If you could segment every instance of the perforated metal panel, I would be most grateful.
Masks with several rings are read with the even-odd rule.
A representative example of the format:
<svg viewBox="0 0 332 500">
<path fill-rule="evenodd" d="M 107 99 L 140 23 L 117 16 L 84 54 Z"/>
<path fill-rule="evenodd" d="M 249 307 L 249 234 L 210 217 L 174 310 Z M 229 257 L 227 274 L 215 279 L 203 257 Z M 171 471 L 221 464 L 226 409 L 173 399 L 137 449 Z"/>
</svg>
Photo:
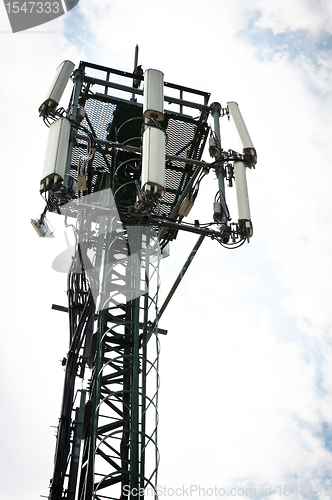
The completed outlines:
<svg viewBox="0 0 332 500">
<path fill-rule="evenodd" d="M 108 102 L 104 102 L 96 99 L 88 99 L 85 104 L 85 109 L 87 114 L 88 120 L 84 119 L 83 125 L 87 126 L 91 131 L 97 138 L 102 140 L 106 140 L 107 136 L 107 128 L 108 124 L 112 121 L 114 113 L 116 109 L 116 105 L 112 103 Z"/>
</svg>

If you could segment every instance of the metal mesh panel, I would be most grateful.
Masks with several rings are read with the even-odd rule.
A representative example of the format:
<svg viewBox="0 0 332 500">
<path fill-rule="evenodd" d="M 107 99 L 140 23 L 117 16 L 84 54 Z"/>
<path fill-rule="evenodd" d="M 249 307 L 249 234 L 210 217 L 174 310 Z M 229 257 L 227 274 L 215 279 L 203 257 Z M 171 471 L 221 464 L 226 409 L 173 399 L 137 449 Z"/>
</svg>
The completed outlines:
<svg viewBox="0 0 332 500">
<path fill-rule="evenodd" d="M 108 124 L 112 121 L 116 106 L 115 104 L 108 102 L 103 102 L 96 99 L 88 99 L 85 105 L 85 109 L 89 120 L 92 126 L 93 130 L 92 131 L 86 118 L 83 122 L 83 125 L 89 129 L 90 129 L 92 133 L 95 133 L 96 137 L 101 140 L 106 140 L 107 136 L 107 128 Z"/>
<path fill-rule="evenodd" d="M 166 132 L 167 136 L 166 145 L 166 154 L 180 156 L 190 158 L 190 143 L 194 138 L 197 127 L 195 124 L 169 118 Z"/>
<path fill-rule="evenodd" d="M 104 102 L 94 99 L 88 99 L 85 104 L 85 108 L 87 117 L 82 121 L 82 125 L 90 131 L 97 139 L 106 140 L 107 134 L 107 126 L 112 120 L 117 105 L 108 102 Z M 110 171 L 112 164 L 112 155 L 100 146 L 98 148 L 94 156 L 93 165 L 93 169 L 98 172 L 93 177 L 92 182 L 93 190 L 95 186 L 99 190 L 100 180 L 100 174 L 102 174 Z M 73 147 L 71 159 L 71 168 L 70 175 L 77 180 L 77 171 L 79 164 L 81 158 L 86 155 L 87 145 L 85 141 L 77 140 Z"/>
<path fill-rule="evenodd" d="M 194 159 L 200 159 L 202 152 L 202 147 L 204 144 L 208 133 L 208 129 L 198 130 L 199 124 L 179 118 L 169 118 L 166 130 L 166 155 L 171 155 Z M 190 166 L 184 162 L 178 161 L 168 161 L 166 164 L 166 191 L 165 195 L 160 202 L 160 212 L 166 215 L 170 215 L 187 184 L 198 167 L 194 165 Z"/>
</svg>

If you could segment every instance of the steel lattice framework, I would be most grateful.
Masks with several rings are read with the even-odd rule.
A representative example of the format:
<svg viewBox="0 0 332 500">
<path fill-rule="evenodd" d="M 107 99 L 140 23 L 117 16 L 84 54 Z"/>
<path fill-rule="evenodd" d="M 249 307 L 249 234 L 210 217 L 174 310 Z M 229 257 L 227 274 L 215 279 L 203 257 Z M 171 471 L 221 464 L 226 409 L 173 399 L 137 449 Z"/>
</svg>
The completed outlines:
<svg viewBox="0 0 332 500">
<path fill-rule="evenodd" d="M 158 260 L 151 262 L 149 237 L 141 239 L 138 231 L 134 236 L 142 247 L 140 262 L 134 263 L 139 267 L 138 272 L 134 273 L 127 259 L 123 259 L 124 231 L 119 228 L 116 237 L 108 238 L 105 255 L 112 263 L 120 261 L 111 265 L 104 279 L 101 297 L 104 309 L 99 313 L 98 326 L 95 341 L 95 349 L 93 369 L 83 431 L 84 447 L 78 498 L 120 498 L 125 487 L 143 489 L 148 485 L 154 487 L 156 483 L 158 462 L 157 433 L 158 414 L 157 409 L 159 381 L 158 374 L 159 342 L 156 330 L 151 327 L 151 319 L 155 318 L 159 283 L 158 276 Z M 127 302 L 122 289 L 135 276 L 135 281 L 144 280 L 143 284 L 131 281 L 131 287 L 148 289 L 145 294 Z"/>
<path fill-rule="evenodd" d="M 137 199 L 141 170 L 142 104 L 134 97 L 142 95 L 141 89 L 133 89 L 119 82 L 134 76 L 130 73 L 82 62 L 74 74 L 74 88 L 69 108 L 72 122 L 77 121 L 79 107 L 85 108 L 85 115 L 79 127 L 72 126 L 67 161 L 69 175 L 66 180 L 67 191 L 75 192 L 78 204 L 87 195 L 112 191 L 120 217 L 97 211 L 87 212 L 82 203 L 81 211 L 74 214 L 72 209 L 62 213 L 77 218 L 76 229 L 81 235 L 68 279 L 70 330 L 70 349 L 67 357 L 63 403 L 58 431 L 54 473 L 50 488 L 50 500 L 121 499 L 135 497 L 134 490 L 142 497 L 145 487 L 156 488 L 159 457 L 157 441 L 159 374 L 158 376 L 159 338 L 157 300 L 159 287 L 158 254 L 177 234 L 176 226 L 161 226 L 158 218 L 166 217 L 174 222 L 181 220 L 178 209 L 204 166 L 201 157 L 209 131 L 207 123 L 209 94 L 165 82 L 165 88 L 174 96 L 164 97 L 168 107 L 165 111 L 166 155 L 166 193 L 149 215 L 157 218 L 150 223 L 142 213 L 139 219 L 129 217 Z M 95 251 L 94 268 L 102 265 L 103 273 L 99 276 L 85 263 L 91 246 Z M 48 208 L 61 211 L 61 203 L 48 199 Z M 79 389 L 79 379 L 86 379 L 87 369 L 91 371 L 87 385 Z M 135 92 L 130 99 L 124 99 L 120 92 Z M 99 310 L 95 308 L 94 292 L 99 294 Z M 183 112 L 191 108 L 198 114 L 197 118 Z M 92 141 L 94 152 L 93 157 L 86 156 Z M 184 95 L 190 96 L 191 100 L 185 100 Z"/>
</svg>

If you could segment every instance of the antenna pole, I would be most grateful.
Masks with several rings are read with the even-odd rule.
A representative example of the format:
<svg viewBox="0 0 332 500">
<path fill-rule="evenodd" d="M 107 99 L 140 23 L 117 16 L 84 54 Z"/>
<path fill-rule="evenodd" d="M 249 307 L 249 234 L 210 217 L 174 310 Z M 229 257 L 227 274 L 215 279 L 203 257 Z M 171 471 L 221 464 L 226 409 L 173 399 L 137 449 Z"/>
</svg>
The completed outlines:
<svg viewBox="0 0 332 500">
<path fill-rule="evenodd" d="M 223 165 L 219 164 L 217 168 L 215 169 L 218 180 L 218 185 L 220 193 L 220 201 L 222 208 L 222 218 L 221 222 L 226 224 L 227 220 L 226 213 L 227 215 L 227 209 L 225 199 L 225 184 L 224 180 L 225 176 Z M 215 102 L 211 104 L 212 111 L 211 112 L 213 116 L 214 122 L 214 132 L 219 142 L 219 146 L 221 147 L 221 142 L 220 125 L 219 120 L 221 112 L 221 106 L 219 102 Z"/>
<path fill-rule="evenodd" d="M 138 43 L 135 48 L 135 53 L 134 64 L 134 68 L 133 72 L 135 71 L 138 65 L 138 56 L 139 48 Z M 137 101 L 137 99 L 135 97 L 135 93 L 132 93 L 131 101 Z M 134 84 L 134 79 L 133 82 Z"/>
</svg>

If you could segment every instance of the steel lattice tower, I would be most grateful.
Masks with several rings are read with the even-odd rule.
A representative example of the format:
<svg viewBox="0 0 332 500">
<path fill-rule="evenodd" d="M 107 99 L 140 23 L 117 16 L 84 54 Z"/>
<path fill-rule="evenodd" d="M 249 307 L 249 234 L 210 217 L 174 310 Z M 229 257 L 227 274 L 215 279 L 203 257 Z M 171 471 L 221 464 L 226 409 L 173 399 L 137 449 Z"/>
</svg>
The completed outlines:
<svg viewBox="0 0 332 500">
<path fill-rule="evenodd" d="M 185 87 L 165 82 L 165 90 L 171 94 L 163 99 L 167 104 L 162 125 L 166 138 L 165 173 L 165 194 L 158 198 L 144 195 L 140 187 L 142 167 L 142 133 L 147 121 L 142 115 L 140 80 L 144 80 L 143 72 L 130 73 L 84 62 L 72 74 L 74 86 L 68 110 L 57 109 L 51 98 L 39 108 L 46 124 L 66 130 L 65 156 L 61 157 L 62 132 L 58 132 L 56 166 L 42 180 L 41 191 L 46 201 L 46 207 L 40 219 L 32 222 L 40 235 L 47 235 L 46 211 L 63 213 L 67 226 L 75 226 L 76 245 L 68 278 L 68 308 L 52 306 L 69 313 L 70 335 L 69 351 L 63 363 L 66 367 L 62 406 L 57 435 L 54 472 L 50 487 L 49 500 L 76 500 L 142 498 L 147 487 L 156 489 L 159 458 L 157 437 L 159 373 L 159 334 L 167 333 L 157 327 L 159 319 L 205 236 L 215 239 L 224 246 L 236 247 L 250 238 L 252 231 L 251 220 L 244 218 L 231 225 L 225 198 L 224 180 L 234 178 L 231 163 L 252 167 L 256 161 L 255 151 L 247 145 L 241 154 L 232 151 L 224 152 L 220 145 L 219 117 L 227 112 L 218 103 L 208 104 L 210 94 Z M 169 242 L 176 238 L 179 230 L 191 231 L 199 235 L 197 242 L 164 304 L 158 309 L 159 271 L 160 255 L 166 254 Z M 214 205 L 214 222 L 206 226 L 182 222 L 195 200 L 201 180 L 212 167 L 218 178 L 218 190 Z M 210 140 L 210 153 L 215 159 L 210 165 L 201 159 L 210 130 L 208 119 L 211 113 L 214 119 L 214 131 Z M 57 166 L 62 161 L 63 169 Z"/>
</svg>

